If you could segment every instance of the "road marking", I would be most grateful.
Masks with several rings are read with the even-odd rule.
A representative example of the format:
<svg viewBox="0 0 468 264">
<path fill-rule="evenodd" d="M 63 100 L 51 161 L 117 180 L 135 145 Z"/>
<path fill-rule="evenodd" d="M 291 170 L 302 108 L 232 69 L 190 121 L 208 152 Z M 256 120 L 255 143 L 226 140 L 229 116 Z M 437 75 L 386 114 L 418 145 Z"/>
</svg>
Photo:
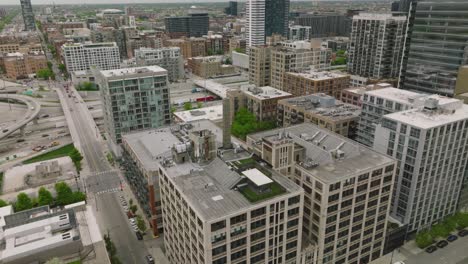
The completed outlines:
<svg viewBox="0 0 468 264">
<path fill-rule="evenodd" d="M 101 195 L 107 193 L 112 193 L 120 191 L 120 188 L 111 188 L 113 189 L 102 190 L 95 193 L 95 195 Z"/>
</svg>

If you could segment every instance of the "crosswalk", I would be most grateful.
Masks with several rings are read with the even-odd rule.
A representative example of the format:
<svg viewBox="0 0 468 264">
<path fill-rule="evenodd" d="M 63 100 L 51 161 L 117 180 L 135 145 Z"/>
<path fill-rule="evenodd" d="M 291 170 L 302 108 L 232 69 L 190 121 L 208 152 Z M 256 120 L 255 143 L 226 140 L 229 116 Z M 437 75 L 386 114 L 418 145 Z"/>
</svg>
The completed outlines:
<svg viewBox="0 0 468 264">
<path fill-rule="evenodd" d="M 120 188 L 112 188 L 110 189 L 98 191 L 95 195 L 101 195 L 107 193 L 112 193 L 120 191 Z"/>
</svg>

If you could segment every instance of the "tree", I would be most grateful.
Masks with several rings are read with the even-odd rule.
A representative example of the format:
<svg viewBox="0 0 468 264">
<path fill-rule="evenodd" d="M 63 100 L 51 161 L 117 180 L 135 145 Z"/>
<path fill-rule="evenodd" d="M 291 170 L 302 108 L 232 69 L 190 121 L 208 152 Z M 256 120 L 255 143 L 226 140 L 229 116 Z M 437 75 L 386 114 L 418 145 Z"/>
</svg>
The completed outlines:
<svg viewBox="0 0 468 264">
<path fill-rule="evenodd" d="M 82 192 L 76 191 L 75 193 L 74 191 L 72 195 L 73 199 L 73 203 L 82 202 L 80 201 L 85 201 L 86 199 L 86 195 Z"/>
<path fill-rule="evenodd" d="M 459 228 L 464 228 L 468 227 L 468 213 L 458 213 L 457 216 L 456 220 Z"/>
<path fill-rule="evenodd" d="M 74 202 L 74 195 L 70 187 L 64 182 L 60 182 L 55 184 L 55 190 L 57 195 L 56 197 L 56 201 L 57 205 L 62 206 L 70 204 Z"/>
<path fill-rule="evenodd" d="M 433 240 L 433 239 L 430 233 L 426 231 L 417 233 L 415 241 L 418 247 L 423 248 L 424 248 L 432 244 Z"/>
<path fill-rule="evenodd" d="M 432 227 L 431 232 L 432 237 L 436 238 L 439 237 L 443 238 L 447 237 L 450 233 L 451 231 L 448 227 L 443 224 L 437 224 Z"/>
<path fill-rule="evenodd" d="M 1 199 L 0 200 L 0 207 L 3 207 L 9 205 L 7 202 Z"/>
<path fill-rule="evenodd" d="M 66 71 L 66 66 L 62 63 L 61 62 L 58 66 L 58 69 L 63 73 L 67 72 Z"/>
<path fill-rule="evenodd" d="M 45 264 L 64 264 L 64 262 L 58 258 L 56 257 L 55 257 L 51 259 L 46 262 Z"/>
<path fill-rule="evenodd" d="M 55 74 L 52 72 L 53 71 L 47 68 L 45 68 L 37 71 L 36 76 L 39 78 L 43 79 L 47 79 L 52 78 L 50 79 L 55 79 Z"/>
<path fill-rule="evenodd" d="M 52 70 L 52 66 L 53 66 L 52 62 L 48 61 L 47 62 L 48 69 Z"/>
<path fill-rule="evenodd" d="M 255 116 L 245 108 L 241 108 L 236 114 L 233 123 L 232 121 L 231 133 L 237 137 L 245 140 L 246 136 L 251 133 L 267 130 L 275 128 L 275 123 L 271 121 L 257 121 Z"/>
<path fill-rule="evenodd" d="M 93 91 L 97 90 L 96 86 L 93 83 L 89 82 L 84 82 L 80 83 L 77 87 L 78 90 L 83 91 Z"/>
<path fill-rule="evenodd" d="M 197 102 L 197 108 L 202 108 L 203 107 L 203 103 L 201 102 Z"/>
<path fill-rule="evenodd" d="M 229 56 L 228 58 L 226 58 L 225 64 L 227 64 L 231 65 L 232 64 L 232 60 Z"/>
<path fill-rule="evenodd" d="M 190 102 L 185 102 L 183 108 L 184 106 L 184 110 L 192 110 L 192 103 Z"/>
<path fill-rule="evenodd" d="M 147 231 L 146 230 L 146 224 L 143 218 L 139 215 L 137 215 L 137 225 L 138 229 L 142 231 L 143 232 Z"/>
<path fill-rule="evenodd" d="M 217 51 L 216 49 L 216 54 L 219 55 L 223 55 L 224 54 L 224 50 L 222 49 L 218 49 Z"/>
<path fill-rule="evenodd" d="M 43 187 L 41 187 L 38 192 L 38 204 L 39 206 L 48 205 L 52 205 L 54 201 L 54 199 L 52 195 L 48 190 Z"/>
<path fill-rule="evenodd" d="M 207 51 L 207 55 L 210 56 L 214 55 L 214 53 L 212 49 L 208 49 Z"/>
<path fill-rule="evenodd" d="M 73 149 L 69 154 L 69 156 L 74 164 L 78 172 L 78 174 L 81 170 L 81 162 L 83 158 L 83 157 L 79 151 L 75 148 L 73 148 Z"/>
<path fill-rule="evenodd" d="M 129 205 L 132 206 L 133 204 L 133 199 L 129 199 Z"/>
<path fill-rule="evenodd" d="M 25 210 L 30 209 L 33 207 L 33 204 L 31 199 L 26 193 L 22 192 L 18 194 L 16 203 L 15 204 L 15 211 L 17 212 Z"/>
<path fill-rule="evenodd" d="M 130 209 L 132 212 L 132 214 L 135 214 L 138 209 L 137 205 L 132 205 L 131 204 Z"/>
</svg>

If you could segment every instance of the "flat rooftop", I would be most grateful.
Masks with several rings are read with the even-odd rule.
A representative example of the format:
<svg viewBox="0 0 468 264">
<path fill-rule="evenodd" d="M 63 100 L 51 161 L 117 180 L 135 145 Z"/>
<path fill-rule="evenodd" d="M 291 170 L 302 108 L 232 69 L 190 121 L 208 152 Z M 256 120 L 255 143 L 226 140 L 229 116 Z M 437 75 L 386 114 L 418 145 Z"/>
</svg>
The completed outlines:
<svg viewBox="0 0 468 264">
<path fill-rule="evenodd" d="M 379 153 L 358 143 L 330 131 L 309 123 L 305 123 L 297 125 L 248 135 L 248 138 L 256 142 L 260 142 L 264 141 L 271 142 L 280 142 L 286 140 L 290 140 L 305 149 L 306 158 L 305 162 L 299 165 L 307 170 L 310 174 L 324 182 L 328 183 L 332 183 L 346 179 L 378 166 L 383 166 L 387 164 L 392 164 L 395 160 L 385 155 Z M 337 154 L 341 155 L 337 158 Z"/>
<path fill-rule="evenodd" d="M 188 122 L 205 119 L 215 121 L 217 121 L 223 118 L 223 109 L 222 104 L 218 104 L 220 105 L 208 106 L 210 107 L 205 107 L 198 109 L 184 111 L 176 112 L 172 113 L 181 121 L 184 122 Z"/>
<path fill-rule="evenodd" d="M 369 91 L 386 88 L 393 88 L 391 84 L 387 83 L 376 83 L 378 84 L 373 84 L 359 87 L 355 87 L 344 89 L 344 91 L 345 91 L 356 94 L 361 95 Z"/>
<path fill-rule="evenodd" d="M 210 92 L 218 96 L 223 99 L 227 97 L 227 91 L 233 88 L 231 88 L 223 84 L 216 82 L 212 80 L 204 79 L 195 79 L 194 82 L 195 85 L 204 88 Z"/>
<path fill-rule="evenodd" d="M 414 101 L 419 98 L 424 97 L 428 96 L 427 95 L 406 90 L 391 87 L 387 88 L 379 89 L 376 90 L 368 91 L 364 94 L 390 100 L 404 105 L 413 105 Z"/>
<path fill-rule="evenodd" d="M 435 127 L 444 125 L 459 121 L 468 119 L 468 105 L 462 103 L 464 102 L 457 99 L 449 98 L 437 95 L 431 95 L 426 98 L 438 100 L 439 105 L 437 110 L 428 110 L 420 105 L 416 108 L 405 111 L 390 114 L 383 116 L 388 119 L 404 123 L 412 126 L 424 129 L 429 129 Z"/>
<path fill-rule="evenodd" d="M 110 70 L 100 71 L 100 72 L 103 76 L 108 78 L 111 77 L 127 77 L 135 75 L 139 76 L 143 74 L 167 74 L 167 70 L 159 66 L 154 65 L 152 66 L 146 66 L 138 67 L 126 68 Z"/>
<path fill-rule="evenodd" d="M 344 120 L 349 119 L 358 118 L 361 112 L 361 108 L 350 104 L 346 104 L 338 100 L 331 96 L 321 93 L 304 96 L 291 98 L 281 100 L 277 103 L 291 107 L 295 107 L 303 111 L 303 112 L 312 114 L 318 116 L 336 120 Z"/>
<path fill-rule="evenodd" d="M 406 21 L 406 16 L 402 15 L 396 16 L 390 13 L 366 13 L 362 12 L 357 15 L 355 15 L 354 14 L 353 19 L 375 20 L 383 20 L 392 19 L 397 20 Z"/>
<path fill-rule="evenodd" d="M 256 98 L 260 100 L 271 99 L 289 96 L 291 96 L 291 94 L 287 92 L 268 86 L 258 87 L 254 85 L 243 85 L 245 86 L 241 86 L 241 90 L 246 94 Z"/>
<path fill-rule="evenodd" d="M 287 74 L 288 74 L 313 80 L 319 81 L 324 80 L 328 80 L 338 78 L 348 77 L 349 75 L 334 71 L 335 72 L 329 71 L 312 71 L 314 70 L 306 72 L 299 73 L 291 72 L 287 72 Z"/>
</svg>

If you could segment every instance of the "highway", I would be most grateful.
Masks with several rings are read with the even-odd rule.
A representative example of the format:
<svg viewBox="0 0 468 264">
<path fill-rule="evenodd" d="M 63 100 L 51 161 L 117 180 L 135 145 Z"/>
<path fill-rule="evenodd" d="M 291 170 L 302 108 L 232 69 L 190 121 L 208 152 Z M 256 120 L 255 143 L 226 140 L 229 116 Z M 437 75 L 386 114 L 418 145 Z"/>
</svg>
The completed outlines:
<svg viewBox="0 0 468 264">
<path fill-rule="evenodd" d="M 12 94 L 0 94 L 0 99 L 8 99 L 8 100 L 21 102 L 27 106 L 27 112 L 24 118 L 18 122 L 17 122 L 10 126 L 5 128 L 0 131 L 0 140 L 8 136 L 17 130 L 25 126 L 30 122 L 34 120 L 38 115 L 40 111 L 41 107 L 39 102 L 32 98 L 28 96 Z"/>
<path fill-rule="evenodd" d="M 118 256 L 122 263 L 145 263 L 145 257 L 148 253 L 142 241 L 138 241 L 134 232 L 131 228 L 118 199 L 120 186 L 123 180 L 120 178 L 118 173 L 110 166 L 104 153 L 104 142 L 93 119 L 91 114 L 81 97 L 73 86 L 69 88 L 71 93 L 77 98 L 69 97 L 66 93 L 65 84 L 69 84 L 62 79 L 62 78 L 55 62 L 51 54 L 47 51 L 47 56 L 53 63 L 53 69 L 56 74 L 56 79 L 55 86 L 61 102 L 72 138 L 77 147 L 81 152 L 84 158 L 84 168 L 81 179 L 85 187 L 89 203 L 95 207 L 97 220 L 102 234 L 109 234 L 116 247 Z"/>
</svg>

